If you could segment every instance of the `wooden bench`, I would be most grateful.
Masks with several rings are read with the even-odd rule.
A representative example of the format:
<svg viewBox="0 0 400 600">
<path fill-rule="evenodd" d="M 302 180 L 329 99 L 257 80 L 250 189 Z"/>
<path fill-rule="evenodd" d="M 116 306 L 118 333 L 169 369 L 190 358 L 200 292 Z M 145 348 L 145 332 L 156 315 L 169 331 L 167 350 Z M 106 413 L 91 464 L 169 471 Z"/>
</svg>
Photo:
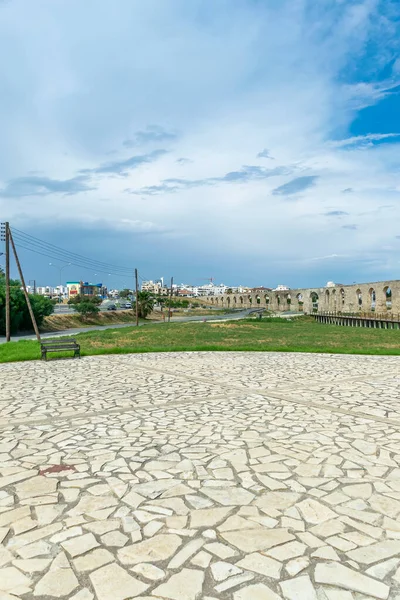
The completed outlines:
<svg viewBox="0 0 400 600">
<path fill-rule="evenodd" d="M 74 357 L 80 357 L 80 345 L 73 339 L 50 339 L 48 340 L 41 340 L 41 356 L 42 360 L 47 360 L 47 353 L 50 352 L 74 351 Z"/>
</svg>

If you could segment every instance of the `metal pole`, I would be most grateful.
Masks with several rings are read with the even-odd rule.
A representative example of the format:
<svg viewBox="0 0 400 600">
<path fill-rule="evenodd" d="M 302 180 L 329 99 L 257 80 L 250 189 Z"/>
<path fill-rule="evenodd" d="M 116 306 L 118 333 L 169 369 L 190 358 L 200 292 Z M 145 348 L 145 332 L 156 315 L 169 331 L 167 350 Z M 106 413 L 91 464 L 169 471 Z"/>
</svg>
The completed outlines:
<svg viewBox="0 0 400 600">
<path fill-rule="evenodd" d="M 136 321 L 136 326 L 140 325 L 139 324 L 139 318 L 138 299 L 138 271 L 135 267 L 135 283 L 136 299 L 135 303 Z"/>
<path fill-rule="evenodd" d="M 171 304 L 173 288 L 173 277 L 171 277 L 171 284 L 169 297 L 168 310 L 168 323 L 170 322 L 171 312 Z"/>
<path fill-rule="evenodd" d="M 10 239 L 14 255 L 19 273 L 22 285 L 23 293 L 24 293 L 28 308 L 31 318 L 34 330 L 38 341 L 40 342 L 41 340 L 35 317 L 32 309 L 28 293 L 27 292 L 25 282 L 16 249 L 14 243 L 11 231 L 9 231 L 9 239 Z"/>
<path fill-rule="evenodd" d="M 10 300 L 10 248 L 9 244 L 10 240 L 10 233 L 9 222 L 5 222 L 5 274 L 6 296 L 6 342 L 11 342 L 11 323 Z"/>
</svg>

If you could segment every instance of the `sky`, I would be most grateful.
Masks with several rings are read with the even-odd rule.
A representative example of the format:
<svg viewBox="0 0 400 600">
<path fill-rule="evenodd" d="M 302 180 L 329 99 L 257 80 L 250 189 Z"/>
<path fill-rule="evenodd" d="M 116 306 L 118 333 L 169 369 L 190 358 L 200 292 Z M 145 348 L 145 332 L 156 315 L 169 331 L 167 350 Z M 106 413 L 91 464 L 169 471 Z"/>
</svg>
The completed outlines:
<svg viewBox="0 0 400 600">
<path fill-rule="evenodd" d="M 101 263 L 71 265 L 56 252 L 32 252 L 44 246 L 21 242 L 32 238 L 19 237 L 18 248 L 26 280 L 35 279 L 38 285 L 57 285 L 61 279 L 101 281 L 110 287 L 131 287 L 135 267 L 142 279 L 171 278 L 178 283 L 205 284 L 208 278 L 231 285 L 310 287 L 325 285 L 327 281 L 346 283 L 400 279 L 400 3 L 396 0 L 101 0 L 0 0 L 0 220 L 29 236 Z"/>
</svg>

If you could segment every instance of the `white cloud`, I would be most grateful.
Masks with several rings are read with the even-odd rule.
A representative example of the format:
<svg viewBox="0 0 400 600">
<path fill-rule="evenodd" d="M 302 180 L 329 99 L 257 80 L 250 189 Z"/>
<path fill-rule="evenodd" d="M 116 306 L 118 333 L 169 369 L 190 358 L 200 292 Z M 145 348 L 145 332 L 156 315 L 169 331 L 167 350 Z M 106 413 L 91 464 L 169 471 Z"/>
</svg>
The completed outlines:
<svg viewBox="0 0 400 600">
<path fill-rule="evenodd" d="M 310 264 L 314 257 L 370 256 L 397 234 L 400 146 L 373 143 L 394 140 L 398 133 L 348 134 L 348 128 L 358 111 L 387 97 L 399 82 L 396 66 L 390 79 L 378 80 L 345 77 L 363 55 L 370 39 L 384 38 L 391 30 L 381 15 L 382 3 L 374 1 L 310 4 L 304 0 L 283 0 L 278 4 L 200 0 L 120 1 L 117 6 L 110 0 L 60 3 L 45 0 L 39 5 L 25 0 L 0 6 L 0 51 L 9 57 L 2 74 L 6 92 L 0 99 L 0 124 L 7 152 L 0 157 L 0 189 L 5 189 L 34 169 L 53 181 L 70 182 L 85 168 L 92 189 L 68 196 L 0 198 L 0 211 L 17 224 L 53 223 L 70 228 L 72 215 L 84 226 L 127 233 L 163 233 L 177 249 L 198 259 L 198 273 L 203 272 L 202 258 L 211 246 L 221 266 L 243 259 L 256 280 L 262 264 L 265 275 L 283 268 L 289 273 L 294 259 Z M 172 194 L 142 195 L 124 191 L 156 188 L 161 193 L 164 180 L 179 180 Z M 315 183 L 288 196 L 272 194 L 296 179 Z M 248 167 L 270 168 L 274 175 L 268 177 L 242 177 Z M 388 205 L 388 195 L 396 196 L 390 216 L 378 207 Z M 346 212 L 339 222 L 323 214 L 328 210 Z M 220 181 L 228 173 L 240 173 L 236 178 Z M 266 147 L 274 162 L 261 157 Z M 357 223 L 357 231 L 342 228 Z M 387 261 L 392 262 L 394 249 L 389 250 Z M 118 247 L 106 251 L 119 255 Z M 208 185 L 191 185 L 206 180 Z M 124 178 L 117 166 L 123 165 Z"/>
<path fill-rule="evenodd" d="M 400 133 L 388 133 L 384 134 L 372 134 L 355 136 L 340 140 L 334 140 L 327 145 L 333 148 L 337 148 L 356 145 L 369 145 L 375 141 L 381 141 L 387 139 L 400 137 Z"/>
</svg>

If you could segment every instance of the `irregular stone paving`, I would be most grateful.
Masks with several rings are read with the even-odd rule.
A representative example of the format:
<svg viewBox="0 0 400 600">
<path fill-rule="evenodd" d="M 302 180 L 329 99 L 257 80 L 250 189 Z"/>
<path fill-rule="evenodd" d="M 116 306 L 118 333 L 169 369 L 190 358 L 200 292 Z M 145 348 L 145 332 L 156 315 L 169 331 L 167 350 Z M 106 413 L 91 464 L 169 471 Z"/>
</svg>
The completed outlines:
<svg viewBox="0 0 400 600">
<path fill-rule="evenodd" d="M 0 600 L 64 598 L 70 600 L 218 600 L 343 600 L 400 599 L 400 359 L 396 357 L 372 357 L 266 353 L 167 353 L 158 354 L 93 357 L 77 360 L 7 364 L 0 367 Z"/>
</svg>

